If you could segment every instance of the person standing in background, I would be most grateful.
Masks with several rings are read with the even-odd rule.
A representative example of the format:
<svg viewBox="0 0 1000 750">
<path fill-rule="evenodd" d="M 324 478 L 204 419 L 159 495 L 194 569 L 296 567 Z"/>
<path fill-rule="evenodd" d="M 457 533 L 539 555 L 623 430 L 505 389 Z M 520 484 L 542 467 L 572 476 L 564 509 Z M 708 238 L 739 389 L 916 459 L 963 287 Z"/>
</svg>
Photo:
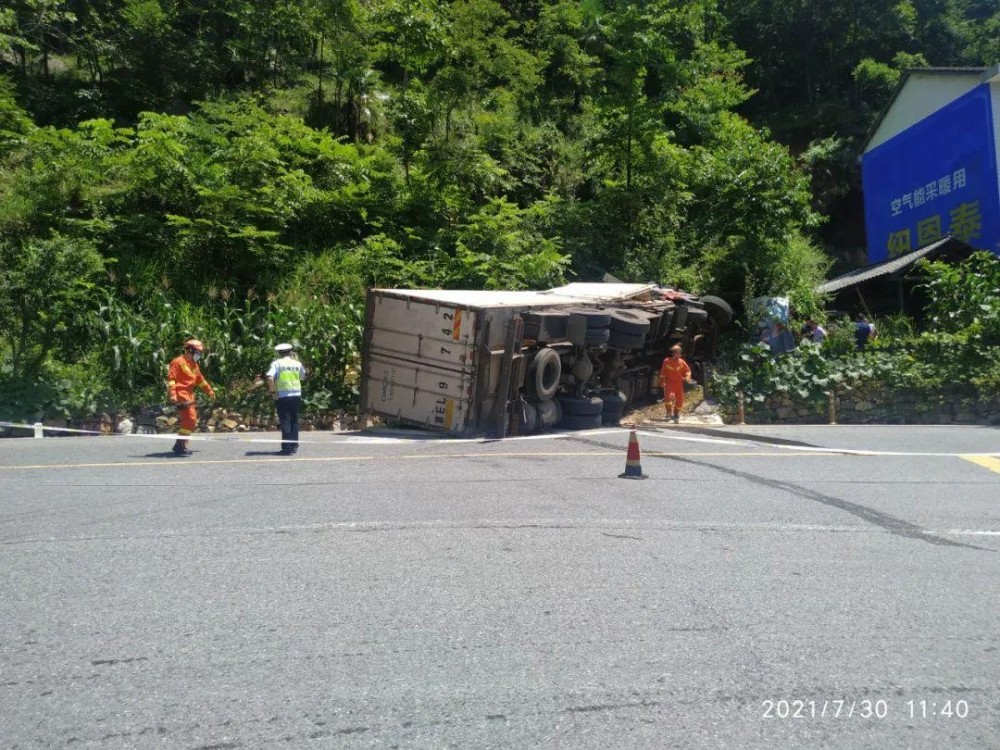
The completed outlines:
<svg viewBox="0 0 1000 750">
<path fill-rule="evenodd" d="M 199 363 L 204 351 L 204 345 L 198 339 L 191 339 L 185 342 L 183 354 L 172 360 L 169 366 L 167 382 L 169 399 L 177 408 L 179 427 L 178 432 L 179 436 L 173 447 L 173 454 L 180 456 L 190 456 L 192 452 L 188 447 L 187 437 L 197 429 L 198 420 L 194 389 L 201 386 L 212 400 L 216 397 L 214 390 L 201 373 Z"/>
<path fill-rule="evenodd" d="M 275 399 L 277 412 L 281 428 L 282 441 L 280 455 L 294 455 L 298 449 L 298 415 L 301 402 L 302 382 L 306 376 L 305 368 L 294 355 L 294 346 L 288 343 L 282 343 L 275 346 L 275 351 L 280 357 L 272 362 L 267 373 L 268 386 Z"/>
<path fill-rule="evenodd" d="M 674 423 L 679 423 L 679 414 L 684 402 L 684 382 L 692 383 L 691 369 L 681 355 L 682 349 L 680 345 L 674 345 L 671 349 L 670 355 L 662 361 L 660 373 L 660 383 L 663 389 L 665 410 L 667 418 L 672 418 Z"/>
<path fill-rule="evenodd" d="M 869 340 L 875 337 L 875 329 L 864 314 L 858 314 L 855 329 L 855 338 L 858 351 L 865 351 Z"/>
<path fill-rule="evenodd" d="M 809 319 L 807 323 L 809 331 L 808 338 L 813 342 L 821 345 L 827 336 L 827 332 L 823 326 L 815 322 L 815 319 Z"/>
</svg>

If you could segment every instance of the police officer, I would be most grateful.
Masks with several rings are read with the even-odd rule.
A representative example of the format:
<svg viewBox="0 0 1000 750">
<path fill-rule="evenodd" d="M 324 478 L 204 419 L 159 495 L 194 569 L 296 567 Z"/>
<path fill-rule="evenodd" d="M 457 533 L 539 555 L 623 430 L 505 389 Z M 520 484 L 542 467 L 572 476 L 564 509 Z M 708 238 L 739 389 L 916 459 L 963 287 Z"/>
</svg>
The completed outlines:
<svg viewBox="0 0 1000 750">
<path fill-rule="evenodd" d="M 276 406 L 282 434 L 282 442 L 281 455 L 292 455 L 298 451 L 298 416 L 301 400 L 301 383 L 305 378 L 306 370 L 294 355 L 294 346 L 288 343 L 282 343 L 275 346 L 275 351 L 280 357 L 272 362 L 267 373 L 268 386 L 276 401 Z"/>
</svg>

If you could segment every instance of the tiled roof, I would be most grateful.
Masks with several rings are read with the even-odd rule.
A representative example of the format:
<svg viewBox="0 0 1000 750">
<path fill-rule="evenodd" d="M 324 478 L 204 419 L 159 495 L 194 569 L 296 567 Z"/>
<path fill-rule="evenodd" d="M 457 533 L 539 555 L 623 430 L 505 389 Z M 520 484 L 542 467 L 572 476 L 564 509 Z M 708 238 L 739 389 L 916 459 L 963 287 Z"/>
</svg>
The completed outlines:
<svg viewBox="0 0 1000 750">
<path fill-rule="evenodd" d="M 877 264 L 854 270 L 828 281 L 815 288 L 818 293 L 833 293 L 845 288 L 857 285 L 878 277 L 894 274 L 907 269 L 923 258 L 934 255 L 946 248 L 960 250 L 963 255 L 971 254 L 975 249 L 949 236 L 936 242 L 919 249 Z"/>
</svg>

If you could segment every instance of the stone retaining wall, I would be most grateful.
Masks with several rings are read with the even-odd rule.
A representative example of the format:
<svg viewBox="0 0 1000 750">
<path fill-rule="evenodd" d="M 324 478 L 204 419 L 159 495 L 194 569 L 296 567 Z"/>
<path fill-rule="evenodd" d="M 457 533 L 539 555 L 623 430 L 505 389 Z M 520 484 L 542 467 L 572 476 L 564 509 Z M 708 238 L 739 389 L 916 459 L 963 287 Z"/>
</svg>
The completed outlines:
<svg viewBox="0 0 1000 750">
<path fill-rule="evenodd" d="M 928 394 L 909 391 L 887 391 L 876 385 L 834 395 L 835 419 L 838 424 L 953 424 L 1000 425 L 1000 400 L 982 401 L 973 393 L 962 391 Z M 826 396 L 814 399 L 803 399 L 784 393 L 775 393 L 761 402 L 746 400 L 745 405 L 745 421 L 749 424 L 827 424 L 830 420 L 829 400 Z M 731 404 L 724 407 L 724 419 L 728 424 L 736 421 L 736 410 Z"/>
<path fill-rule="evenodd" d="M 107 414 L 92 417 L 66 420 L 45 420 L 44 425 L 54 427 L 66 427 L 110 434 L 120 431 L 147 433 L 168 434 L 177 432 L 177 416 L 173 414 L 135 418 L 122 414 L 115 418 Z M 218 408 L 208 412 L 200 411 L 198 433 L 223 433 L 261 431 L 280 431 L 276 414 L 252 414 Z M 335 410 L 311 415 L 300 415 L 299 424 L 300 431 L 330 430 L 337 431 L 362 429 L 370 424 L 371 419 L 343 410 Z M 126 430 L 130 422 L 132 430 Z"/>
</svg>

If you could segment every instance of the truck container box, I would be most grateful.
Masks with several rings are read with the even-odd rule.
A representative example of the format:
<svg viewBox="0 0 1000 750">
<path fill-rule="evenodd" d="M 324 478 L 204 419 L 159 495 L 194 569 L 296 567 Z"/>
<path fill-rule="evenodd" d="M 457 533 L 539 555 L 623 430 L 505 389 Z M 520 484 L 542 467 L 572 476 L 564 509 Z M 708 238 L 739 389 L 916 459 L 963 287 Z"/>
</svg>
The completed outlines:
<svg viewBox="0 0 1000 750">
<path fill-rule="evenodd" d="M 710 334 L 714 349 L 715 333 L 711 318 L 688 326 L 684 306 L 697 306 L 697 300 L 650 284 L 573 284 L 546 291 L 487 291 L 371 289 L 367 296 L 361 372 L 361 408 L 391 424 L 407 425 L 458 436 L 505 435 L 551 426 L 554 410 L 542 401 L 592 398 L 603 393 L 645 395 L 650 389 L 655 371 L 673 343 L 679 343 L 690 353 L 694 336 Z M 535 360 L 544 363 L 544 372 L 536 373 Z M 545 420 L 535 419 L 535 413 L 547 415 Z M 703 341 L 697 351 L 706 351 Z"/>
</svg>

